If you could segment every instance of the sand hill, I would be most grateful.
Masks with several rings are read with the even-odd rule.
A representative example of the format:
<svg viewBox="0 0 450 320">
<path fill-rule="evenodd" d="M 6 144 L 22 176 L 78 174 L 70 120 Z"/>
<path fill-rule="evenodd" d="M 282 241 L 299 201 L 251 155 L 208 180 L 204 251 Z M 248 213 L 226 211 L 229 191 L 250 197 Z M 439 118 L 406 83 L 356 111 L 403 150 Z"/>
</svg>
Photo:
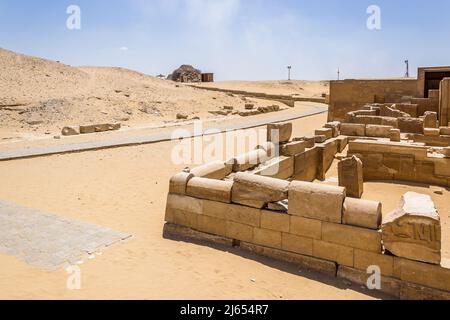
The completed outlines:
<svg viewBox="0 0 450 320">
<path fill-rule="evenodd" d="M 59 134 L 62 128 L 69 125 L 79 125 L 112 122 L 121 122 L 123 126 L 160 125 L 175 121 L 178 113 L 185 113 L 189 119 L 196 117 L 203 119 L 214 117 L 209 111 L 219 110 L 225 106 L 233 106 L 237 109 L 244 109 L 245 103 L 242 97 L 219 92 L 213 92 L 170 81 L 160 79 L 122 68 L 80 67 L 72 67 L 61 63 L 28 56 L 0 49 L 0 122 L 0 140 L 23 138 L 32 138 L 47 134 Z M 270 105 L 274 102 L 256 101 L 262 105 Z M 246 91 L 246 86 L 243 82 L 239 87 Z M 296 86 L 295 92 L 301 93 Z M 322 85 L 318 91 L 323 91 Z"/>
</svg>

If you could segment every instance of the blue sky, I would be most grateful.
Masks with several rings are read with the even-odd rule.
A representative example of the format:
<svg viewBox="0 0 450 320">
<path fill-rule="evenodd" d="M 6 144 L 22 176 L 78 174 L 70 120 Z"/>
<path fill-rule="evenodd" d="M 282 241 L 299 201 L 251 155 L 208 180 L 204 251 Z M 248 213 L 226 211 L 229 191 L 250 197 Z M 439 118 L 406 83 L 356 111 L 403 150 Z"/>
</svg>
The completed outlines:
<svg viewBox="0 0 450 320">
<path fill-rule="evenodd" d="M 184 63 L 192 64 L 206 72 L 215 72 L 218 80 L 253 80 L 284 79 L 287 75 L 286 65 L 293 65 L 292 76 L 297 79 L 334 79 L 339 67 L 343 78 L 374 77 L 395 77 L 404 75 L 404 60 L 409 58 L 413 76 L 418 66 L 450 65 L 450 20 L 450 0 L 265 0 L 20 0 L 0 0 L 0 47 L 26 54 L 57 60 L 73 65 L 121 66 L 153 75 L 161 73 L 166 74 Z M 81 7 L 81 30 L 70 30 L 66 29 L 67 7 L 72 4 Z M 365 24 L 369 16 L 366 11 L 369 5 L 378 5 L 381 10 L 381 30 L 369 30 Z"/>
</svg>

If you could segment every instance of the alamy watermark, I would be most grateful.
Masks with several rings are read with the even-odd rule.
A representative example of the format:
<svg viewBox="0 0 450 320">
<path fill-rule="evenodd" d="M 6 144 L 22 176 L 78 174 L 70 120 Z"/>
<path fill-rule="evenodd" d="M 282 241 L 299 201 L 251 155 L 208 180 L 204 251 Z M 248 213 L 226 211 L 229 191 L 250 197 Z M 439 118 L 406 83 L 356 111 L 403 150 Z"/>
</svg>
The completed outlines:
<svg viewBox="0 0 450 320">
<path fill-rule="evenodd" d="M 367 9 L 367 14 L 369 14 L 366 25 L 369 30 L 381 30 L 382 26 L 381 15 L 381 8 L 377 5 L 370 5 Z"/>
<path fill-rule="evenodd" d="M 81 290 L 81 269 L 80 267 L 75 265 L 71 265 L 66 268 L 66 273 L 67 271 L 68 277 L 66 283 L 66 288 L 69 290 Z"/>
<path fill-rule="evenodd" d="M 81 30 L 81 8 L 77 5 L 71 5 L 67 7 L 66 12 L 69 16 L 66 21 L 66 26 L 68 30 Z"/>
</svg>

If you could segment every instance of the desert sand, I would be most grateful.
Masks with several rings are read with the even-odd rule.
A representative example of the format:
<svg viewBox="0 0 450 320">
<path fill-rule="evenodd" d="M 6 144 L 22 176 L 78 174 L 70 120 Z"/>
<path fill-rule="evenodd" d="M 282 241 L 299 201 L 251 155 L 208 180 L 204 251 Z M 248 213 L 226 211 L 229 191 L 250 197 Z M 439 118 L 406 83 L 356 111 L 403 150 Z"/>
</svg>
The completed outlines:
<svg viewBox="0 0 450 320">
<path fill-rule="evenodd" d="M 121 123 L 124 129 L 143 125 L 162 126 L 179 122 L 176 114 L 181 113 L 190 119 L 198 117 L 203 120 L 222 117 L 209 112 L 221 110 L 225 106 L 233 106 L 236 111 L 244 111 L 246 103 L 253 103 L 256 107 L 273 105 L 275 101 L 268 101 L 219 92 L 212 92 L 187 85 L 157 78 L 133 71 L 120 68 L 92 67 L 73 67 L 57 62 L 28 56 L 0 49 L 0 135 L 0 142 L 4 141 L 34 139 L 61 134 L 62 127 L 104 123 Z M 258 87 L 271 91 L 279 87 L 281 92 L 301 92 L 305 86 L 305 95 L 316 96 L 328 90 L 326 83 L 321 84 L 314 82 L 294 82 L 288 85 L 262 82 L 260 83 L 235 83 L 233 87 L 249 88 Z M 282 109 L 289 107 L 277 102 Z"/>
<path fill-rule="evenodd" d="M 0 187 L 0 198 L 60 215 L 104 226 L 135 235 L 131 241 L 111 247 L 100 256 L 81 265 L 82 275 L 82 288 L 78 291 L 66 290 L 67 273 L 63 270 L 54 273 L 50 273 L 33 268 L 11 256 L 0 255 L 0 289 L 0 298 L 9 299 L 345 299 L 364 299 L 383 298 L 359 287 L 339 280 L 304 271 L 282 263 L 232 251 L 226 251 L 202 245 L 162 239 L 162 232 L 168 183 L 171 176 L 182 169 L 184 165 L 173 165 L 169 160 L 172 149 L 178 142 L 164 142 L 156 144 L 4 162 L 0 166 L 0 174 L 3 183 Z M 448 202 L 449 192 L 445 189 L 443 195 L 436 195 L 431 188 L 398 184 L 366 183 L 366 198 L 383 201 L 385 214 L 396 207 L 401 196 L 407 190 L 430 194 L 434 199 L 443 218 L 443 229 L 448 229 L 450 206 Z M 295 136 L 309 134 L 326 122 L 326 114 L 294 121 Z M 449 256 L 449 237 L 444 235 L 444 256 Z M 337 175 L 334 167 L 329 173 L 330 178 Z"/>
</svg>

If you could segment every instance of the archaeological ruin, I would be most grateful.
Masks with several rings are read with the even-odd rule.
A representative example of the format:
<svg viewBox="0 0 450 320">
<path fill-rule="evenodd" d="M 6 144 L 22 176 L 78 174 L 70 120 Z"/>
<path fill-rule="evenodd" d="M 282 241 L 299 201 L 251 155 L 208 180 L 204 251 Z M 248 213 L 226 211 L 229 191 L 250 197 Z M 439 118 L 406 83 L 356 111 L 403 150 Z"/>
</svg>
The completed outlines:
<svg viewBox="0 0 450 320">
<path fill-rule="evenodd" d="M 365 181 L 394 181 L 450 187 L 450 77 L 450 68 L 421 68 L 418 79 L 386 80 L 355 80 L 335 81 L 331 82 L 329 122 L 309 137 L 293 137 L 292 123 L 272 123 L 267 125 L 267 143 L 250 152 L 232 159 L 211 163 L 178 173 L 171 179 L 166 211 L 164 234 L 167 238 L 184 238 L 205 241 L 237 248 L 294 264 L 365 286 L 368 280 L 368 267 L 377 266 L 381 273 L 381 291 L 399 299 L 450 299 L 450 270 L 442 264 L 441 242 L 442 236 L 440 213 L 429 196 L 412 192 L 405 193 L 398 201 L 398 208 L 392 212 L 383 212 L 383 203 L 362 199 Z M 334 186 L 326 182 L 326 174 L 337 161 L 338 181 Z"/>
</svg>

